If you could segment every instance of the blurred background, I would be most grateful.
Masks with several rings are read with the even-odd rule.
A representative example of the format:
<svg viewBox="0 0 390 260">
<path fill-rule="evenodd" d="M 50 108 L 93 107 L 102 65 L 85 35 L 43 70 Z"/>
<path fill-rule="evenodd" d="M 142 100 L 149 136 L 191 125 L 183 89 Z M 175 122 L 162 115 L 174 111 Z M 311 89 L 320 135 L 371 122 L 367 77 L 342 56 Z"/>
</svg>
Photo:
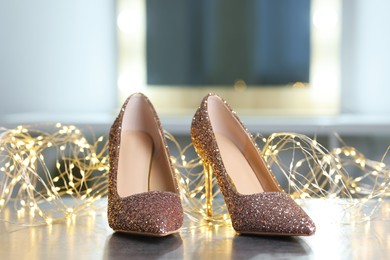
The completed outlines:
<svg viewBox="0 0 390 260">
<path fill-rule="evenodd" d="M 91 127 L 99 134 L 106 134 L 124 99 L 133 92 L 142 91 L 150 97 L 160 114 L 164 127 L 185 144 L 190 142 L 188 135 L 192 115 L 203 97 L 210 91 L 218 93 L 228 100 L 251 131 L 266 134 L 291 131 L 317 137 L 322 144 L 329 148 L 339 147 L 335 133 L 339 133 L 344 140 L 373 159 L 380 160 L 390 142 L 390 107 L 388 99 L 390 95 L 390 36 L 388 32 L 390 1 L 351 0 L 241 1 L 118 0 L 50 1 L 0 0 L 0 127 L 13 127 L 20 124 L 59 122 Z"/>
</svg>

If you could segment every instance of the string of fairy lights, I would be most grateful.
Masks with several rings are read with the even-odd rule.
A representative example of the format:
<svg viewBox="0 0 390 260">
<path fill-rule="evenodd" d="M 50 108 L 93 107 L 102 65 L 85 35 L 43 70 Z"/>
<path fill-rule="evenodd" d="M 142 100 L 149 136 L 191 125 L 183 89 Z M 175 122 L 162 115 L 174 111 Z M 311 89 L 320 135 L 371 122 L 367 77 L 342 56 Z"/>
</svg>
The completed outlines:
<svg viewBox="0 0 390 260">
<path fill-rule="evenodd" d="M 73 219 L 79 214 L 94 214 L 97 209 L 94 204 L 102 197 L 106 195 L 108 165 L 107 144 L 102 136 L 92 143 L 89 143 L 83 133 L 73 125 L 67 126 L 57 123 L 53 128 L 52 134 L 30 126 L 19 126 L 14 129 L 6 130 L 1 134 L 0 145 L 0 210 L 10 203 L 17 212 L 17 219 L 10 219 L 6 221 L 29 224 L 48 223 L 65 219 Z"/>
<path fill-rule="evenodd" d="M 72 221 L 81 215 L 92 215 L 105 211 L 106 207 L 103 199 L 107 194 L 107 176 L 109 171 L 108 148 L 108 136 L 95 137 L 91 131 L 88 138 L 77 126 L 57 124 L 53 125 L 45 125 L 19 126 L 14 129 L 0 129 L 0 217 L 4 221 L 25 225 L 50 224 L 63 221 Z M 328 151 L 314 139 L 295 133 L 274 133 L 267 138 L 259 134 L 253 136 L 261 148 L 260 152 L 287 193 L 298 201 L 313 198 L 341 199 L 355 209 L 361 220 L 369 220 L 377 206 L 368 212 L 363 210 L 366 203 L 374 201 L 378 206 L 384 198 L 390 196 L 390 167 L 384 163 L 388 150 L 380 161 L 374 161 L 367 158 L 355 148 L 342 143 L 341 147 Z M 205 177 L 201 160 L 195 155 L 193 145 L 181 146 L 172 134 L 165 133 L 173 153 L 172 160 L 177 176 L 183 204 L 186 215 L 192 222 L 192 228 L 206 224 L 216 227 L 231 223 L 215 178 L 211 176 Z M 2 214 L 9 208 L 16 212 L 16 217 Z"/>
</svg>

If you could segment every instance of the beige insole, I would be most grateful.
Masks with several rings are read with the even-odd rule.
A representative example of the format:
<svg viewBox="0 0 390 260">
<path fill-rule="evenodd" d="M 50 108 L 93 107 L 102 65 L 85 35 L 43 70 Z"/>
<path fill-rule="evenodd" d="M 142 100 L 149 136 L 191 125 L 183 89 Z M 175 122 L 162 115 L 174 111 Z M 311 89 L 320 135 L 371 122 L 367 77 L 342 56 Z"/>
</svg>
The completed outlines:
<svg viewBox="0 0 390 260">
<path fill-rule="evenodd" d="M 151 169 L 153 150 L 153 140 L 149 135 L 141 131 L 124 131 L 121 135 L 121 140 L 118 166 L 117 181 L 117 189 L 120 197 L 126 197 L 138 193 L 147 192 L 149 188 L 149 173 Z"/>
<path fill-rule="evenodd" d="M 228 174 L 232 180 L 238 192 L 242 194 L 250 194 L 263 192 L 264 190 L 256 176 L 252 168 L 243 154 L 237 146 L 227 137 L 219 133 L 215 134 L 224 165 Z"/>
</svg>

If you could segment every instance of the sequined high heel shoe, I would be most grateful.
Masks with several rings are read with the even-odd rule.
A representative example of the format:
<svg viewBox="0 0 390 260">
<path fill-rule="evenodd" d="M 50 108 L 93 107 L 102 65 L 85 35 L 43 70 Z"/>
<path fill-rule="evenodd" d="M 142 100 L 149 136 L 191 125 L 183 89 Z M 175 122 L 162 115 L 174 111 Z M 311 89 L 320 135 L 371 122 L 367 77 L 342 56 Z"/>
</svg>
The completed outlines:
<svg viewBox="0 0 390 260">
<path fill-rule="evenodd" d="M 177 232 L 183 224 L 183 210 L 180 199 L 178 187 L 170 159 L 168 148 L 160 122 L 153 106 L 147 97 L 139 93 L 131 95 L 125 102 L 119 114 L 111 128 L 109 138 L 109 147 L 110 165 L 108 195 L 108 218 L 109 226 L 115 231 L 154 236 L 165 236 Z"/>
<path fill-rule="evenodd" d="M 192 141 L 197 152 L 202 159 L 206 174 L 210 174 L 210 169 L 216 177 L 232 221 L 233 228 L 239 233 L 246 234 L 298 236 L 311 235 L 315 233 L 315 225 L 311 219 L 293 199 L 284 192 L 262 158 L 253 139 L 226 101 L 214 94 L 209 94 L 203 100 L 193 119 L 191 130 Z"/>
</svg>

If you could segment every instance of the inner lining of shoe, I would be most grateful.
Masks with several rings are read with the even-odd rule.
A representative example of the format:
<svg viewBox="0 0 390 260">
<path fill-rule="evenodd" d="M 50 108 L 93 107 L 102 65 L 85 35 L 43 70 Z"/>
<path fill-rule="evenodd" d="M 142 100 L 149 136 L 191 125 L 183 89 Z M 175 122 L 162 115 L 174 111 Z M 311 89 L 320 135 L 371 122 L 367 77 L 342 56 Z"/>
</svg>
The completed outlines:
<svg viewBox="0 0 390 260">
<path fill-rule="evenodd" d="M 242 194 L 252 194 L 267 191 L 280 191 L 277 185 L 270 174 L 265 162 L 256 149 L 251 139 L 238 121 L 233 115 L 224 102 L 218 96 L 210 96 L 208 99 L 208 111 L 212 127 L 214 132 L 225 169 L 232 180 L 238 192 Z"/>
<path fill-rule="evenodd" d="M 118 165 L 117 180 L 117 189 L 119 196 L 124 197 L 139 193 L 150 191 L 170 191 L 175 192 L 174 183 L 168 156 L 154 115 L 149 104 L 142 95 L 133 95 L 130 99 L 127 105 L 124 113 L 122 122 L 121 139 Z"/>
</svg>

